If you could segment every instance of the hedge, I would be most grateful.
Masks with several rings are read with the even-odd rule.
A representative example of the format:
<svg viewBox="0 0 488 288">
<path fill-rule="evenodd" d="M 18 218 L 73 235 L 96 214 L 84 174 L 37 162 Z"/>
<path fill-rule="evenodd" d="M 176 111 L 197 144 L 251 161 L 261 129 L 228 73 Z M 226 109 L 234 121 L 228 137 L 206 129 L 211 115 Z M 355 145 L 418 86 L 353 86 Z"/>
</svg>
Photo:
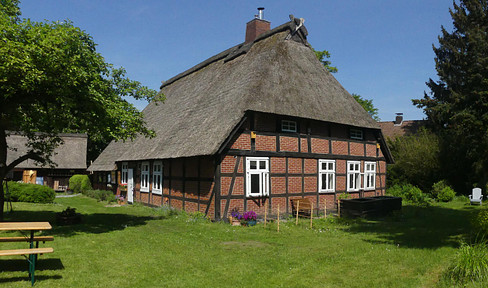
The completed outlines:
<svg viewBox="0 0 488 288">
<path fill-rule="evenodd" d="M 18 202 L 44 203 L 51 203 L 55 200 L 56 195 L 55 191 L 51 188 L 47 186 L 39 185 L 35 184 L 21 183 L 10 181 L 7 183 L 11 202 Z M 5 193 L 7 192 L 5 188 L 6 188 L 4 183 L 4 189 Z"/>
<path fill-rule="evenodd" d="M 69 180 L 69 188 L 76 193 L 82 193 L 92 189 L 92 188 L 88 175 L 81 175 L 77 174 L 72 176 Z"/>
</svg>

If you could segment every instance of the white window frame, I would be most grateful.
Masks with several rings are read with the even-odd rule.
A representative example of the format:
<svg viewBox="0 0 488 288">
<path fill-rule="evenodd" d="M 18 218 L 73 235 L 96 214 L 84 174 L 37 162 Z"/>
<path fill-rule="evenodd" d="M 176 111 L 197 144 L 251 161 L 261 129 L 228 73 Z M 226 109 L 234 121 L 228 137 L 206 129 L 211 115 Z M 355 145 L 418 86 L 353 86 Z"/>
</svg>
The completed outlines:
<svg viewBox="0 0 488 288">
<path fill-rule="evenodd" d="M 128 176 L 128 163 L 126 162 L 122 162 L 121 167 L 121 184 L 127 184 Z"/>
<path fill-rule="evenodd" d="M 363 135 L 363 131 L 360 129 L 351 128 L 350 131 L 350 138 L 353 139 L 359 140 L 363 140 L 364 136 Z"/>
<path fill-rule="evenodd" d="M 364 190 L 375 190 L 376 170 L 376 163 L 374 162 L 365 162 L 364 165 L 364 185 L 363 183 Z"/>
<path fill-rule="evenodd" d="M 296 121 L 286 120 L 281 120 L 281 131 L 284 132 L 297 132 L 297 123 Z"/>
<path fill-rule="evenodd" d="M 163 180 L 162 182 L 163 175 L 162 173 L 163 169 L 163 165 L 162 161 L 155 161 L 153 162 L 152 187 L 152 193 L 162 195 L 162 186 Z"/>
<path fill-rule="evenodd" d="M 140 191 L 143 192 L 149 192 L 149 177 L 150 173 L 149 168 L 149 162 L 146 161 L 141 163 L 141 178 Z"/>
<path fill-rule="evenodd" d="M 319 162 L 319 192 L 323 193 L 324 192 L 334 192 L 335 190 L 335 175 L 336 161 L 334 160 L 324 160 L 320 159 Z M 323 185 L 323 175 L 325 175 L 326 179 L 325 183 L 326 187 L 322 189 Z M 325 164 L 325 168 L 324 170 L 323 164 Z M 329 183 L 331 183 L 330 187 L 329 188 Z"/>
<path fill-rule="evenodd" d="M 359 191 L 361 188 L 361 170 L 360 172 L 361 162 L 359 161 L 347 161 L 347 190 L 348 192 L 352 192 Z M 351 169 L 351 164 L 352 166 L 353 169 Z"/>
<path fill-rule="evenodd" d="M 269 196 L 269 157 L 247 157 L 246 160 L 246 197 L 256 197 Z M 255 193 L 252 193 L 251 188 L 251 181 L 252 175 L 259 175 L 259 192 Z M 256 161 L 256 169 L 251 169 L 251 161 Z M 265 167 L 261 169 L 260 164 L 264 161 L 265 163 Z"/>
</svg>

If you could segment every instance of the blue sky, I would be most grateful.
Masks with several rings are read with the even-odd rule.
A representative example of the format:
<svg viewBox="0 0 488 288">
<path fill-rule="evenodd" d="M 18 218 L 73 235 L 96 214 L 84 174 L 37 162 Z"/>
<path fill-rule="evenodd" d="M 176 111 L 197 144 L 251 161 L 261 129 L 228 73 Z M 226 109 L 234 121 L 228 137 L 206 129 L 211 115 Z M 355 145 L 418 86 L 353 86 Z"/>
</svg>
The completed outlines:
<svg viewBox="0 0 488 288">
<path fill-rule="evenodd" d="M 258 7 L 265 7 L 264 18 L 271 22 L 271 29 L 289 21 L 288 14 L 305 19 L 305 25 L 309 32 L 308 42 L 317 50 L 327 50 L 332 54 L 331 61 L 340 71 L 334 75 L 349 93 L 356 93 L 367 99 L 372 99 L 382 121 L 393 120 L 395 112 L 403 112 L 406 119 L 424 119 L 423 111 L 411 105 L 411 99 L 423 97 L 424 91 L 428 91 L 425 83 L 430 78 L 437 79 L 432 44 L 436 44 L 442 24 L 449 31 L 453 30 L 449 10 L 452 5 L 452 0 L 381 0 L 355 1 L 351 0 L 331 1 L 306 0 L 298 1 L 252 1 L 219 1 L 215 0 L 197 1 L 165 1 L 147 0 L 143 1 L 49 0 L 23 0 L 21 4 L 22 17 L 38 21 L 48 20 L 52 21 L 70 19 L 77 26 L 89 33 L 98 45 L 97 49 L 109 63 L 126 68 L 129 78 L 136 80 L 151 88 L 158 90 L 161 82 L 244 40 L 246 23 L 254 18 Z M 133 102 L 140 110 L 147 104 L 142 102 Z"/>
</svg>

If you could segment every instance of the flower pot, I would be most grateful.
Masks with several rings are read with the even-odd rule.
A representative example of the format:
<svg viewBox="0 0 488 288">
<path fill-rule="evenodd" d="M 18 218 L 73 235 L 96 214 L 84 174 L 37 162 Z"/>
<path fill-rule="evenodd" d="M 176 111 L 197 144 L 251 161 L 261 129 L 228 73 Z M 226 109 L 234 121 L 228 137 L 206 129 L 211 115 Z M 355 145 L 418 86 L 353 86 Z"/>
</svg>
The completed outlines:
<svg viewBox="0 0 488 288">
<path fill-rule="evenodd" d="M 247 221 L 248 225 L 249 226 L 255 226 L 257 222 L 256 220 L 249 220 Z"/>
<path fill-rule="evenodd" d="M 241 224 L 240 220 L 234 219 L 233 219 L 231 223 L 233 227 L 234 226 L 241 226 Z"/>
</svg>

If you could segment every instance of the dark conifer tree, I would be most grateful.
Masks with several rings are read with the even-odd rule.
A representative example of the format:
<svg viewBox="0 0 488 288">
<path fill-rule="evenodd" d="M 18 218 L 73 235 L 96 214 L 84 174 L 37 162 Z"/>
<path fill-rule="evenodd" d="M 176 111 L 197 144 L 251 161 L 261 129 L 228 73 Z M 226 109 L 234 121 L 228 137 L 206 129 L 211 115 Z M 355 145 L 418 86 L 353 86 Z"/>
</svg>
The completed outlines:
<svg viewBox="0 0 488 288">
<path fill-rule="evenodd" d="M 462 0 L 458 5 L 455 1 L 450 12 L 453 22 L 453 32 L 448 32 L 443 26 L 439 38 L 439 47 L 433 47 L 436 56 L 435 61 L 439 81 L 429 80 L 426 84 L 431 90 L 429 94 L 425 93 L 424 98 L 413 100 L 414 105 L 423 109 L 429 123 L 433 129 L 441 138 L 443 166 L 446 178 L 458 189 L 462 189 L 466 193 L 475 184 L 481 185 L 484 191 L 488 178 L 488 0 Z"/>
</svg>

